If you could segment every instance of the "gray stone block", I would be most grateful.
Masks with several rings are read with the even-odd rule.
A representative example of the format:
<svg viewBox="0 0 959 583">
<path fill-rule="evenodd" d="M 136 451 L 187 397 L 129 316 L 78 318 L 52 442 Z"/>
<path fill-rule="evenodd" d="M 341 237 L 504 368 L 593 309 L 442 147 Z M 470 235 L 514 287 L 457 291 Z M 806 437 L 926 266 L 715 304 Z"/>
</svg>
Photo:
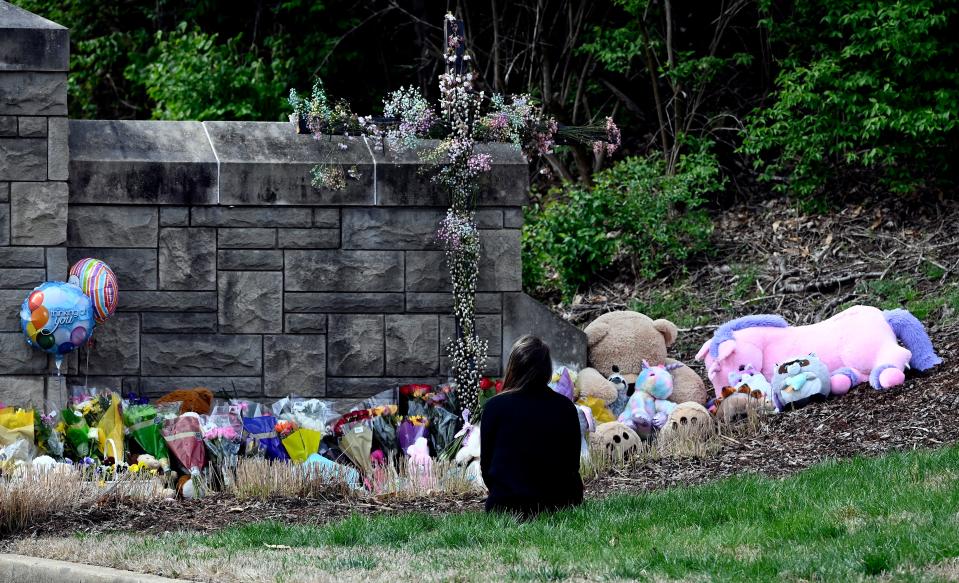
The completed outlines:
<svg viewBox="0 0 959 583">
<path fill-rule="evenodd" d="M 46 281 L 67 281 L 69 272 L 70 264 L 66 247 L 51 247 L 45 249 L 46 261 Z"/>
<path fill-rule="evenodd" d="M 502 316 L 497 314 L 489 314 L 476 316 L 476 330 L 479 337 L 489 343 L 487 353 L 491 355 L 498 355 L 502 353 Z M 453 316 L 440 316 L 440 355 L 446 355 L 449 340 L 455 337 L 455 328 Z"/>
<path fill-rule="evenodd" d="M 124 392 L 130 391 L 150 397 L 157 397 L 177 389 L 191 389 L 199 387 L 209 388 L 219 398 L 255 398 L 263 396 L 261 377 L 239 376 L 216 377 L 208 376 L 154 376 L 148 377 L 144 376 L 124 379 Z"/>
<path fill-rule="evenodd" d="M 9 191 L 10 185 L 6 182 L 0 182 L 0 202 L 9 202 Z"/>
<path fill-rule="evenodd" d="M 170 204 L 217 204 L 217 161 L 200 122 L 72 120 L 69 124 L 69 140 L 71 191 L 71 203 Z"/>
<path fill-rule="evenodd" d="M 2 247 L 10 245 L 10 205 L 6 204 L 0 203 L 0 247 Z"/>
<path fill-rule="evenodd" d="M 44 249 L 41 247 L 0 247 L 0 267 L 9 267 L 13 268 L 24 267 L 45 267 L 45 262 Z"/>
<path fill-rule="evenodd" d="M 217 315 L 213 313 L 205 313 L 187 312 L 179 313 L 173 312 L 169 313 L 159 312 L 154 313 L 146 312 L 141 315 L 142 323 L 142 332 L 146 334 L 160 333 L 183 334 L 192 334 L 217 333 Z"/>
<path fill-rule="evenodd" d="M 0 115 L 35 116 L 67 116 L 67 73 L 36 72 L 32 71 L 17 71 L 15 72 L 3 72 L 0 76 Z"/>
<path fill-rule="evenodd" d="M 325 395 L 326 383 L 326 337 L 321 335 L 291 335 L 271 336 L 264 336 L 264 392 L 266 396 L 273 397 L 295 394 L 307 397 L 321 397 Z"/>
<path fill-rule="evenodd" d="M 495 291 L 522 291 L 522 281 L 521 232 L 517 230 L 484 230 L 480 232 L 481 244 L 481 252 L 477 290 L 486 292 Z"/>
<path fill-rule="evenodd" d="M 340 209 L 336 208 L 313 208 L 313 214 L 314 218 L 313 227 L 328 229 L 338 229 L 340 226 Z"/>
<path fill-rule="evenodd" d="M 257 335 L 210 335 L 164 334 L 160 335 L 144 334 L 141 337 L 141 374 L 145 376 L 252 376 L 262 374 L 262 337 Z"/>
<path fill-rule="evenodd" d="M 49 134 L 47 143 L 48 147 L 47 154 L 48 180 L 68 180 L 70 156 L 69 143 L 69 120 L 65 117 L 50 117 L 49 122 Z"/>
<path fill-rule="evenodd" d="M 503 228 L 504 222 L 504 213 L 502 209 L 478 209 L 476 213 L 476 217 L 475 219 L 478 229 L 499 229 Z"/>
<path fill-rule="evenodd" d="M 0 354 L 4 355 L 0 361 L 0 374 L 42 374 L 46 371 L 47 361 L 46 353 L 38 349 L 32 348 L 26 344 L 24 337 L 21 333 L 12 332 L 10 333 L 0 333 Z M 14 403 L 19 406 L 19 403 Z"/>
<path fill-rule="evenodd" d="M 61 245 L 67 241 L 67 215 L 68 191 L 67 184 L 63 182 L 44 182 L 42 183 L 12 183 L 11 188 L 11 242 L 15 245 Z"/>
<path fill-rule="evenodd" d="M 217 265 L 219 270 L 246 270 L 269 271 L 279 271 L 283 269 L 283 252 L 278 250 L 263 250 L 229 249 L 217 251 Z"/>
<path fill-rule="evenodd" d="M 504 209 L 504 227 L 508 229 L 521 229 L 524 224 L 524 213 L 523 208 L 512 208 Z"/>
<path fill-rule="evenodd" d="M 386 336 L 385 340 L 386 366 L 385 371 L 387 375 L 412 375 L 433 376 L 439 373 L 439 321 L 436 315 L 385 315 Z"/>
<path fill-rule="evenodd" d="M 235 205 L 279 204 L 302 205 L 373 204 L 373 172 L 372 159 L 362 140 L 339 137 L 324 137 L 319 141 L 308 135 L 296 134 L 290 124 L 283 122 L 235 122 L 204 122 L 220 161 L 220 203 Z M 311 184 L 311 168 L 318 163 L 331 163 L 346 169 L 356 165 L 359 176 L 358 181 L 347 177 L 345 190 L 316 189 Z"/>
<path fill-rule="evenodd" d="M 404 309 L 404 293 L 385 293 L 345 292 L 337 293 L 313 292 L 311 293 L 286 293 L 284 303 L 286 311 L 291 312 L 326 313 L 402 313 Z"/>
<path fill-rule="evenodd" d="M 504 300 L 502 354 L 504 368 L 514 342 L 522 336 L 528 334 L 534 334 L 544 340 L 550 348 L 554 363 L 571 365 L 581 368 L 585 367 L 587 362 L 587 341 L 585 333 L 551 312 L 546 307 L 524 293 L 509 293 L 503 295 Z"/>
<path fill-rule="evenodd" d="M 285 314 L 285 333 L 310 334 L 325 334 L 327 331 L 327 314 L 299 313 Z"/>
<path fill-rule="evenodd" d="M 423 206 L 446 207 L 449 203 L 448 192 L 432 181 L 431 171 L 423 172 L 424 165 L 418 152 L 383 152 L 377 148 L 373 150 L 377 160 L 377 204 L 381 206 Z M 507 144 L 483 144 L 477 147 L 478 152 L 491 154 L 492 158 L 492 170 L 477 177 L 479 206 L 525 206 L 528 202 L 528 190 L 529 184 L 528 165 L 520 153 Z M 424 147 L 432 147 L 436 143 L 424 142 Z"/>
<path fill-rule="evenodd" d="M 274 207 L 242 208 L 231 208 L 216 206 L 214 207 L 196 207 L 191 209 L 192 224 L 196 226 L 225 227 L 311 227 L 313 220 L 312 209 L 306 208 Z"/>
<path fill-rule="evenodd" d="M 16 137 L 18 134 L 18 118 L 15 116 L 0 116 L 0 137 Z"/>
<path fill-rule="evenodd" d="M 157 247 L 158 226 L 158 212 L 156 207 L 119 206 L 100 206 L 74 205 L 71 194 L 69 221 L 68 238 L 70 247 L 116 247 L 153 248 Z"/>
<path fill-rule="evenodd" d="M 41 268 L 32 268 L 16 269 L 0 268 L 0 289 L 13 289 L 17 290 L 27 288 L 31 288 L 41 285 L 46 279 L 46 271 Z"/>
<path fill-rule="evenodd" d="M 218 248 L 269 249 L 276 248 L 277 229 L 253 228 L 220 228 L 218 231 Z"/>
<path fill-rule="evenodd" d="M 373 377 L 382 375 L 384 371 L 384 317 L 380 315 L 357 315 L 335 314 L 329 316 L 328 326 L 327 371 L 332 376 L 362 376 Z"/>
<path fill-rule="evenodd" d="M 140 367 L 140 314 L 128 313 L 117 313 L 103 324 L 97 326 L 94 332 L 94 346 L 89 352 L 89 372 L 93 374 L 109 375 L 138 374 Z M 81 370 L 86 367 L 86 361 L 82 361 Z"/>
<path fill-rule="evenodd" d="M 368 397 L 389 389 L 397 389 L 401 386 L 408 384 L 420 384 L 437 385 L 444 381 L 439 376 L 431 377 L 381 377 L 377 378 L 361 377 L 327 377 L 327 398 L 340 398 L 344 399 L 351 398 L 355 399 Z"/>
<path fill-rule="evenodd" d="M 47 179 L 47 139 L 23 138 L 0 138 L 0 180 L 11 181 L 23 180 L 28 181 L 41 181 Z"/>
<path fill-rule="evenodd" d="M 31 289 L 13 290 L 0 290 L 0 332 L 21 332 L 20 309 L 23 302 L 28 296 L 32 290 L 32 286 Z"/>
<path fill-rule="evenodd" d="M 217 254 L 216 249 L 216 230 L 212 228 L 164 228 L 159 231 L 158 261 L 160 289 L 171 290 L 209 290 L 216 289 Z"/>
<path fill-rule="evenodd" d="M 71 247 L 67 252 L 67 258 L 71 266 L 83 258 L 95 258 L 104 261 L 116 275 L 118 286 L 121 292 L 120 301 L 124 301 L 124 295 L 127 291 L 138 290 L 157 290 L 157 252 L 153 249 L 105 248 L 91 248 Z M 65 275 L 58 279 L 66 280 Z"/>
<path fill-rule="evenodd" d="M 286 291 L 403 291 L 404 260 L 402 251 L 360 251 L 318 250 L 316 251 L 287 251 L 285 257 Z"/>
<path fill-rule="evenodd" d="M 441 251 L 406 251 L 406 272 L 405 283 L 407 291 L 418 292 L 448 292 L 452 290 L 451 280 L 446 264 L 445 253 Z"/>
<path fill-rule="evenodd" d="M 118 311 L 138 312 L 145 311 L 168 312 L 217 312 L 217 292 L 146 291 L 131 291 L 125 292 L 121 290 L 121 296 L 118 306 Z"/>
<path fill-rule="evenodd" d="M 28 117 L 22 116 L 18 118 L 18 136 L 26 138 L 42 138 L 47 136 L 48 130 L 46 117 Z M 2 122 L 0 122 L 0 128 L 2 128 Z M 2 135 L 2 129 L 0 129 L 0 135 Z"/>
<path fill-rule="evenodd" d="M 69 33 L 67 28 L 6 2 L 0 2 L 0 71 L 28 70 L 33 71 L 67 71 L 69 67 Z"/>
<path fill-rule="evenodd" d="M 279 243 L 279 247 L 287 249 L 335 249 L 340 247 L 340 229 L 328 229 L 314 228 L 312 229 L 278 229 Z"/>
<path fill-rule="evenodd" d="M 423 293 L 406 293 L 406 311 L 410 313 L 440 313 L 447 314 L 452 312 L 453 305 L 451 293 L 425 292 Z M 501 293 L 477 293 L 476 298 L 476 313 L 500 313 L 502 309 Z"/>
<path fill-rule="evenodd" d="M 385 208 L 343 208 L 342 213 L 342 236 L 344 249 L 435 249 L 442 248 L 436 236 L 440 222 L 446 214 L 446 210 L 428 209 Z"/>
<path fill-rule="evenodd" d="M 283 273 L 276 272 L 228 271 L 218 273 L 219 313 L 218 311 L 220 331 L 227 333 L 281 333 L 283 326 Z"/>
<path fill-rule="evenodd" d="M 43 376 L 0 376 L 0 402 L 7 403 L 21 407 L 43 407 L 45 398 L 45 384 Z"/>
<path fill-rule="evenodd" d="M 159 223 L 161 227 L 185 227 L 190 225 L 190 207 L 160 207 L 159 212 Z"/>
</svg>

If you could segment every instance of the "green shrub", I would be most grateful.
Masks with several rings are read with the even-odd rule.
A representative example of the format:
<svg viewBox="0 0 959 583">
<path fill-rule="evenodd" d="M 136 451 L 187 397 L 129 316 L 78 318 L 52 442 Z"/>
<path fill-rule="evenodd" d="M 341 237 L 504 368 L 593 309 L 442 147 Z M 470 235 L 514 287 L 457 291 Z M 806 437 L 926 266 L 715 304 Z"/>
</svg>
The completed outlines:
<svg viewBox="0 0 959 583">
<path fill-rule="evenodd" d="M 174 32 L 157 32 L 155 45 L 144 55 L 138 55 L 137 60 L 126 68 L 125 74 L 128 79 L 142 86 L 151 100 L 156 103 L 151 113 L 154 119 L 190 120 L 251 120 L 276 117 L 276 112 L 286 109 L 286 81 L 284 73 L 290 64 L 280 59 L 274 59 L 268 66 L 262 58 L 242 47 L 240 35 L 221 43 L 217 36 L 190 29 L 182 22 Z"/>
<path fill-rule="evenodd" d="M 597 175 L 592 187 L 569 183 L 561 190 L 553 191 L 545 204 L 531 206 L 527 211 L 523 240 L 524 283 L 527 289 L 541 288 L 560 291 L 568 298 L 597 274 L 612 267 L 629 269 L 636 277 L 651 277 L 674 262 L 706 249 L 712 228 L 708 215 L 701 207 L 705 194 L 720 189 L 723 183 L 716 157 L 703 145 L 682 156 L 675 175 L 665 175 L 665 163 L 659 154 L 643 157 L 629 157 Z"/>
<path fill-rule="evenodd" d="M 878 0 L 872 3 L 855 0 L 814 0 L 797 3 L 787 15 L 764 20 L 776 48 L 784 46 L 785 58 L 781 61 L 772 102 L 752 113 L 748 121 L 742 151 L 757 157 L 756 166 L 767 180 L 777 180 L 777 188 L 807 199 L 818 193 L 842 167 L 874 170 L 884 185 L 896 191 L 911 191 L 942 170 L 956 153 L 959 124 L 959 67 L 959 38 L 955 34 L 959 4 L 951 0 Z M 772 0 L 763 0 L 767 12 Z"/>
</svg>

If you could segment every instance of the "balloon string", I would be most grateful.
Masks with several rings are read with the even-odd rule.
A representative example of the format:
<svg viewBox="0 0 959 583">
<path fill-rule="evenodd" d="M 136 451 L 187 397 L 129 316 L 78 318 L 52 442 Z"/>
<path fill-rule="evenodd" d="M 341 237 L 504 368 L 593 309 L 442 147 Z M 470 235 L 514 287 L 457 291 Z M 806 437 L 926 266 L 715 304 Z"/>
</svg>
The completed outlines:
<svg viewBox="0 0 959 583">
<path fill-rule="evenodd" d="M 90 348 L 88 344 L 85 353 L 86 356 L 85 361 L 85 376 L 84 389 L 88 389 L 89 369 L 89 364 Z"/>
</svg>

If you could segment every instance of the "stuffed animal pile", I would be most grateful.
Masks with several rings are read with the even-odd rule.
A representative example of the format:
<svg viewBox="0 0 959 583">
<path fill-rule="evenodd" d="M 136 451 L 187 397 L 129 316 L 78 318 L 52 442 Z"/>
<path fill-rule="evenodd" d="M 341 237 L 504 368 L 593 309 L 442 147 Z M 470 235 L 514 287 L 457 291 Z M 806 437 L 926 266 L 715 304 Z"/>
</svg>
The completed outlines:
<svg viewBox="0 0 959 583">
<path fill-rule="evenodd" d="M 608 450 L 619 451 L 618 443 L 624 441 L 620 428 L 625 427 L 644 440 L 681 433 L 706 436 L 713 430 L 714 421 L 733 422 L 747 416 L 751 411 L 771 413 L 797 408 L 848 391 L 851 386 L 868 381 L 876 390 L 902 384 L 906 366 L 922 371 L 941 363 L 922 324 L 906 310 L 885 310 L 859 305 L 815 325 L 791 327 L 778 315 L 745 316 L 720 326 L 696 357 L 704 362 L 715 396 L 709 400 L 701 378 L 683 363 L 668 358 L 667 348 L 677 340 L 678 328 L 669 320 L 654 320 L 637 312 L 621 311 L 604 314 L 586 327 L 589 368 L 579 372 L 577 400 L 594 395 L 596 406 L 591 408 L 598 426 L 590 438 Z M 614 424 L 606 420 L 606 410 L 617 419 Z"/>
</svg>

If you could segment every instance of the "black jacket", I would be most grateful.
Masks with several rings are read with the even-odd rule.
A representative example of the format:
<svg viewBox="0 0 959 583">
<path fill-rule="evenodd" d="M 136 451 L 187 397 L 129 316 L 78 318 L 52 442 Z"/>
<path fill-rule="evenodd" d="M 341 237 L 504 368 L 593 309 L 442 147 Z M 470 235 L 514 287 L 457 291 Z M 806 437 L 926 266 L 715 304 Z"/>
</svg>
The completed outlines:
<svg viewBox="0 0 959 583">
<path fill-rule="evenodd" d="M 486 403 L 481 417 L 481 468 L 484 481 L 489 490 L 486 506 L 486 510 L 499 510 L 528 515 L 544 510 L 552 510 L 580 504 L 583 499 L 583 485 L 579 474 L 581 435 L 578 412 L 572 402 L 547 387 L 500 394 Z"/>
</svg>

